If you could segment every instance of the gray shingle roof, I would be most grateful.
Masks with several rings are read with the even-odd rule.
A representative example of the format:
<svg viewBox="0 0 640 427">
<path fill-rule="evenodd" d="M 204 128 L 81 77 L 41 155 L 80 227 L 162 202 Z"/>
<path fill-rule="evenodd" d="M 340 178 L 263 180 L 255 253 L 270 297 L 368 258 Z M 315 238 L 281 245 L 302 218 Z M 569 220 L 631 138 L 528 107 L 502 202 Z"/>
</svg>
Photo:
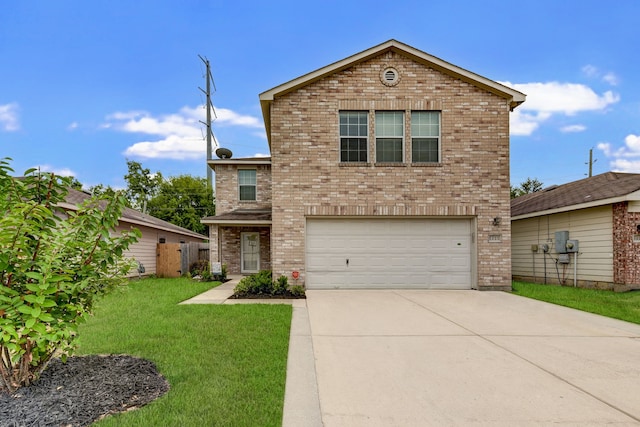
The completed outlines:
<svg viewBox="0 0 640 427">
<path fill-rule="evenodd" d="M 268 209 L 238 209 L 218 215 L 206 217 L 201 220 L 205 223 L 222 223 L 227 221 L 231 223 L 244 221 L 257 222 L 268 222 L 272 220 L 272 211 Z"/>
<path fill-rule="evenodd" d="M 576 205 L 625 196 L 640 189 L 640 174 L 608 172 L 602 174 L 561 185 L 548 187 L 540 191 L 524 195 L 511 200 L 511 217 Z"/>
<path fill-rule="evenodd" d="M 208 237 L 182 227 L 170 223 L 155 217 L 151 216 L 130 208 L 125 208 L 121 217 L 121 221 L 128 222 L 139 225 L 145 225 L 152 228 L 160 229 L 184 235 L 204 239 Z M 79 205 L 92 196 L 88 193 L 70 188 L 66 198 L 66 202 L 72 205 Z"/>
</svg>

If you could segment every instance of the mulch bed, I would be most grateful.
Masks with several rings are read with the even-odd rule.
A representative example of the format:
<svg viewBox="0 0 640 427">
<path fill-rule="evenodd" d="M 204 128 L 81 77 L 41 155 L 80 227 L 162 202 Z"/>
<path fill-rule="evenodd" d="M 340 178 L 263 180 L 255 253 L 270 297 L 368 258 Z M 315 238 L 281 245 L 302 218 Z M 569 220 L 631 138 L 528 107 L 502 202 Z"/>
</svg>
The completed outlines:
<svg viewBox="0 0 640 427">
<path fill-rule="evenodd" d="M 306 295 L 295 295 L 287 293 L 282 295 L 262 294 L 234 294 L 228 298 L 232 299 L 306 299 Z"/>
<path fill-rule="evenodd" d="M 39 380 L 30 386 L 21 388 L 13 394 L 0 393 L 0 427 L 40 426 L 73 427 L 87 426 L 109 414 L 123 412 L 143 406 L 163 395 L 169 390 L 169 385 L 165 378 L 159 374 L 155 365 L 150 361 L 125 355 L 114 355 L 104 356 L 93 355 L 81 357 L 70 357 L 64 365 L 59 359 L 53 360 L 42 374 Z"/>
</svg>

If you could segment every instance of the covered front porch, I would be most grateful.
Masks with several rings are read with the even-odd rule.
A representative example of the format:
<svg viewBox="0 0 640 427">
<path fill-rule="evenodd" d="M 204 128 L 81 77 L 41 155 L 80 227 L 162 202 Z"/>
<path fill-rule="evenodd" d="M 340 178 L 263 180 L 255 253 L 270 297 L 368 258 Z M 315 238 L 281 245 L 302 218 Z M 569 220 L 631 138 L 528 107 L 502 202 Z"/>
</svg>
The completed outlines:
<svg viewBox="0 0 640 427">
<path fill-rule="evenodd" d="M 271 211 L 263 209 L 237 209 L 230 212 L 204 218 L 201 222 L 209 226 L 210 246 L 210 261 L 226 264 L 227 274 L 252 274 L 262 270 L 271 270 Z"/>
</svg>

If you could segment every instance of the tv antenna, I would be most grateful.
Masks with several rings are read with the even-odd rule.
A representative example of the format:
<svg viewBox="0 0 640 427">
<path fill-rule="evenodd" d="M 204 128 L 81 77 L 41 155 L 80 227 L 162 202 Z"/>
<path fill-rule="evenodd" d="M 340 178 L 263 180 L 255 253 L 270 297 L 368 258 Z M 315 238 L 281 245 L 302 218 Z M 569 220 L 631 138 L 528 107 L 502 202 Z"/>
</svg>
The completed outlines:
<svg viewBox="0 0 640 427">
<path fill-rule="evenodd" d="M 216 120 L 217 116 L 211 100 L 211 85 L 215 93 L 216 89 L 215 84 L 210 68 L 210 62 L 206 57 L 198 56 L 205 65 L 206 69 L 205 80 L 206 78 L 206 89 L 198 88 L 205 94 L 206 100 L 205 109 L 206 107 L 206 122 L 200 120 L 200 122 L 206 126 L 207 155 L 207 184 L 210 191 L 213 187 L 212 184 L 212 171 L 208 164 L 208 162 L 212 157 L 212 143 L 217 144 L 211 125 L 212 121 L 212 115 Z"/>
</svg>

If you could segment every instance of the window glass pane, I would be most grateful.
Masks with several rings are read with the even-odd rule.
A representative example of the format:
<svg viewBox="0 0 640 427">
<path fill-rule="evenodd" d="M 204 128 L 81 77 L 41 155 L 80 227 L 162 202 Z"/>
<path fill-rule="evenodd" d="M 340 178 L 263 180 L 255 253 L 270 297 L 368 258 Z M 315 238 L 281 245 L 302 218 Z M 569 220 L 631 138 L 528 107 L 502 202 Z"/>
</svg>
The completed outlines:
<svg viewBox="0 0 640 427">
<path fill-rule="evenodd" d="M 383 137 L 402 137 L 404 134 L 404 112 L 391 111 L 393 112 L 376 112 L 376 138 Z"/>
<path fill-rule="evenodd" d="M 341 162 L 367 162 L 367 146 L 366 139 L 362 138 L 341 138 Z"/>
<path fill-rule="evenodd" d="M 440 111 L 413 111 L 411 114 L 411 133 L 412 137 L 440 137 L 440 132 L 439 126 L 440 118 Z"/>
<path fill-rule="evenodd" d="M 412 162 L 418 163 L 419 162 L 431 162 L 436 163 L 439 161 L 438 156 L 438 138 L 412 138 Z"/>
<path fill-rule="evenodd" d="M 367 127 L 368 119 L 368 112 L 340 112 L 340 136 L 357 136 L 366 137 L 368 133 Z"/>
<path fill-rule="evenodd" d="M 402 143 L 402 139 L 394 138 L 376 138 L 376 162 L 403 162 Z"/>
<path fill-rule="evenodd" d="M 249 200 L 253 201 L 256 200 L 256 188 L 255 186 L 251 186 L 243 185 L 244 186 L 240 186 L 240 200 Z"/>
<path fill-rule="evenodd" d="M 238 172 L 238 176 L 239 184 L 242 185 L 256 185 L 256 170 L 239 170 Z"/>
</svg>

